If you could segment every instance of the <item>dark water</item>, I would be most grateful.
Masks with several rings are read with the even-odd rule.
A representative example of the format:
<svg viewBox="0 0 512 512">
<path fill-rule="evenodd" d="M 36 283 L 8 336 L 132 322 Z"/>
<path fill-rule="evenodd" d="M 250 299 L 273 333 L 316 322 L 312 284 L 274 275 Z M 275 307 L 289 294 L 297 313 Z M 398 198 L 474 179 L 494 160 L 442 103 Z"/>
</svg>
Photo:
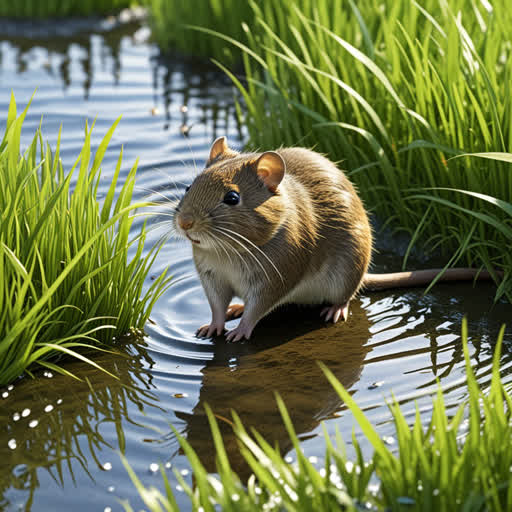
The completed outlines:
<svg viewBox="0 0 512 512">
<path fill-rule="evenodd" d="M 501 324 L 509 319 L 510 306 L 492 303 L 494 291 L 490 285 L 440 285 L 425 297 L 421 290 L 366 294 L 353 303 L 349 322 L 332 326 L 319 322 L 317 309 L 291 309 L 271 315 L 256 330 L 250 343 L 227 344 L 224 340 L 202 341 L 194 337 L 195 328 L 209 320 L 209 309 L 193 267 L 189 244 L 170 240 L 155 261 L 153 276 L 170 264 L 177 281 L 157 303 L 143 339 L 130 338 L 116 342 L 121 355 L 94 355 L 98 363 L 119 377 L 119 381 L 72 360 L 65 367 L 83 378 L 82 383 L 60 375 L 40 374 L 36 380 L 22 379 L 11 389 L 0 389 L 0 510 L 51 510 L 98 511 L 121 510 L 120 499 L 128 499 L 136 511 L 143 506 L 119 458 L 121 451 L 145 484 L 163 487 L 160 475 L 151 470 L 153 463 L 165 463 L 174 488 L 178 484 L 171 470 L 177 469 L 191 482 L 191 475 L 171 428 L 172 424 L 195 447 L 208 469 L 214 471 L 214 457 L 203 407 L 207 402 L 219 416 L 228 417 L 230 409 L 236 409 L 246 426 L 253 426 L 288 453 L 291 449 L 272 394 L 279 391 L 288 406 L 306 455 L 321 459 L 324 445 L 320 423 L 323 419 L 330 434 L 338 427 L 348 442 L 355 422 L 328 384 L 316 362 L 324 361 L 364 408 L 382 436 L 393 436 L 386 402 L 392 390 L 412 423 L 416 400 L 426 421 L 430 416 L 431 393 L 439 382 L 448 390 L 447 403 L 452 410 L 467 397 L 460 333 L 461 318 L 468 315 L 471 358 L 481 383 L 488 381 L 493 347 Z M 124 146 L 124 176 L 138 156 L 140 160 L 137 199 L 147 197 L 178 196 L 204 163 L 210 142 L 225 133 L 236 147 L 244 136 L 234 117 L 233 91 L 228 82 L 211 67 L 184 59 L 160 60 L 157 49 L 146 41 L 147 30 L 133 23 L 106 33 L 93 29 L 81 34 L 57 38 L 0 37 L 0 118 L 6 115 L 11 88 L 23 107 L 38 86 L 24 128 L 23 143 L 27 145 L 41 119 L 45 135 L 54 145 L 60 124 L 63 128 L 62 157 L 68 170 L 81 149 L 85 119 L 97 119 L 93 138 L 96 145 L 116 117 L 124 114 L 104 161 L 101 191 L 106 191 L 120 148 Z M 398 268 L 400 259 L 388 238 L 376 260 L 378 268 Z M 233 465 L 244 473 L 229 427 L 221 424 Z M 508 329 L 501 367 L 507 372 L 511 362 L 509 350 L 512 336 Z M 150 243 L 162 236 L 163 228 L 151 232 Z M 177 489 L 177 500 L 186 508 L 187 498 Z"/>
</svg>

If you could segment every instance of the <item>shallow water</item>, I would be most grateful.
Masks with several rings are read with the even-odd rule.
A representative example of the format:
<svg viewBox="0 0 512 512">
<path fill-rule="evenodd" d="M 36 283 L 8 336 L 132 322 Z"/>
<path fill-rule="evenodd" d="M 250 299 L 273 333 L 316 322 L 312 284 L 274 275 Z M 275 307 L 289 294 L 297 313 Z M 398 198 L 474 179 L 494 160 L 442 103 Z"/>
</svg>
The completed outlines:
<svg viewBox="0 0 512 512">
<path fill-rule="evenodd" d="M 178 469 L 190 483 L 192 477 L 170 426 L 184 434 L 200 455 L 207 468 L 214 472 L 214 456 L 203 406 L 207 402 L 218 415 L 226 418 L 234 408 L 247 426 L 254 426 L 285 453 L 292 451 L 273 398 L 276 390 L 286 402 L 306 455 L 322 458 L 324 444 L 320 423 L 323 419 L 329 434 L 337 427 L 349 442 L 354 422 L 316 364 L 321 359 L 356 398 L 383 437 L 393 434 L 385 401 L 394 393 L 412 423 L 416 400 L 425 421 L 431 416 L 430 394 L 438 379 L 447 390 L 447 407 L 456 408 L 467 395 L 459 331 L 463 315 L 468 315 L 471 358 L 481 384 L 489 379 L 492 351 L 501 324 L 509 319 L 510 305 L 493 303 L 494 288 L 489 285 L 452 284 L 438 286 L 427 296 L 420 290 L 366 294 L 354 302 L 348 322 L 337 325 L 323 325 L 315 308 L 291 308 L 275 313 L 261 323 L 248 343 L 227 344 L 222 337 L 210 342 L 194 338 L 195 328 L 209 320 L 209 309 L 191 261 L 191 248 L 184 242 L 169 240 L 157 258 L 151 275 L 158 275 L 169 263 L 176 281 L 155 307 L 144 338 L 129 338 L 115 342 L 121 355 L 95 354 L 95 361 L 119 377 L 119 381 L 72 360 L 65 367 L 83 378 L 82 383 L 60 375 L 40 374 L 36 380 L 24 379 L 0 391 L 0 510 L 122 510 L 119 499 L 128 499 L 136 511 L 143 506 L 121 462 L 118 452 L 123 452 L 143 483 L 163 487 L 160 475 L 151 470 L 153 463 L 164 463 L 174 488 L 178 484 L 171 469 Z M 159 59 L 157 49 L 146 40 L 147 30 L 138 24 L 128 24 L 108 32 L 91 27 L 84 33 L 51 38 L 36 33 L 37 38 L 0 37 L 0 118 L 5 119 L 11 88 L 21 109 L 38 87 L 24 127 L 23 144 L 28 144 L 41 119 L 45 136 L 55 145 L 60 124 L 63 128 L 61 156 L 68 170 L 81 149 L 85 119 L 96 120 L 93 138 L 95 145 L 119 115 L 124 115 L 104 160 L 101 191 L 106 192 L 120 148 L 124 146 L 124 177 L 138 156 L 140 160 L 136 198 L 180 195 L 204 162 L 212 139 L 226 133 L 234 146 L 240 146 L 244 131 L 236 124 L 232 87 L 214 68 L 187 59 Z M 376 269 L 397 269 L 400 264 L 395 241 L 380 238 L 381 253 L 376 256 Z M 228 424 L 220 422 L 233 464 L 243 474 L 247 471 L 237 454 Z M 502 371 L 509 372 L 512 332 L 506 331 Z M 162 229 L 151 232 L 149 243 L 156 242 L 163 233 Z M 178 489 L 177 500 L 186 510 L 187 498 Z"/>
</svg>

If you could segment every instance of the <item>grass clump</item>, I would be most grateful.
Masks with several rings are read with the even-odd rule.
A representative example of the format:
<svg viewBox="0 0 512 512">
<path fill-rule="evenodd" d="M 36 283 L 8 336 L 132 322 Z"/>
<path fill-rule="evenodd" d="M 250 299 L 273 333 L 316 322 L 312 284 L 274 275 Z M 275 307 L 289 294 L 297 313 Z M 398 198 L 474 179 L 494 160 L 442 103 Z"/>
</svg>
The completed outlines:
<svg viewBox="0 0 512 512">
<path fill-rule="evenodd" d="M 107 14 L 117 11 L 123 8 L 129 7 L 135 3 L 133 0 L 47 0 L 43 1 L 37 0 L 20 0 L 9 2 L 10 1 L 0 2 L 0 16 L 22 18 L 28 17 L 39 18 L 75 16 L 83 16 Z"/>
<path fill-rule="evenodd" d="M 5 134 L 0 147 L 0 385 L 6 385 L 24 372 L 29 373 L 38 366 L 67 373 L 51 360 L 66 353 L 95 364 L 75 351 L 109 342 L 115 333 L 122 334 L 133 328 L 142 328 L 148 318 L 152 306 L 168 285 L 169 279 L 163 274 L 144 291 L 145 278 L 160 247 L 155 246 L 147 255 L 143 255 L 145 228 L 135 236 L 130 234 L 134 209 L 143 205 L 131 204 L 137 164 L 133 166 L 115 200 L 122 159 L 120 154 L 110 187 L 101 208 L 97 196 L 101 162 L 118 120 L 106 134 L 93 159 L 91 153 L 91 131 L 86 124 L 84 145 L 74 167 L 66 173 L 59 158 L 60 134 L 54 153 L 44 141 L 39 128 L 25 154 L 20 153 L 20 134 L 28 107 L 17 117 L 15 98 L 11 96 Z"/>
<path fill-rule="evenodd" d="M 243 38 L 230 30 L 230 22 L 219 22 L 212 33 L 212 23 L 191 12 L 176 21 L 203 26 L 196 29 L 197 36 L 242 50 L 246 81 L 241 81 L 221 64 L 244 95 L 244 122 L 248 132 L 250 146 L 264 149 L 297 145 L 309 146 L 342 163 L 368 206 L 385 223 L 412 234 L 412 240 L 427 251 L 441 250 L 448 257 L 447 265 L 462 264 L 504 270 L 504 280 L 496 295 L 512 298 L 512 256 L 508 248 L 512 240 L 512 173 L 512 104 L 511 100 L 512 48 L 508 27 L 512 25 L 512 11 L 506 3 L 457 0 L 396 1 L 338 2 L 327 0 L 283 3 L 247 0 L 252 12 L 248 16 L 231 1 L 224 8 L 239 24 L 242 13 L 246 22 Z M 476 153 L 484 158 L 462 156 Z"/>
<path fill-rule="evenodd" d="M 324 427 L 326 443 L 324 468 L 317 469 L 303 454 L 285 405 L 277 398 L 281 412 L 298 460 L 292 464 L 286 463 L 278 447 L 272 446 L 255 431 L 250 436 L 234 412 L 234 428 L 239 440 L 241 453 L 254 473 L 247 481 L 242 483 L 229 464 L 214 414 L 207 410 L 217 454 L 217 475 L 207 474 L 198 456 L 184 438 L 176 434 L 193 470 L 194 486 L 188 485 L 177 470 L 176 477 L 190 498 L 193 510 L 301 510 L 375 510 L 379 511 L 430 510 L 508 511 L 512 500 L 511 472 L 512 462 L 512 446 L 508 441 L 512 435 L 510 416 L 512 397 L 500 377 L 500 357 L 504 328 L 500 332 L 494 355 L 491 381 L 479 386 L 470 363 L 467 342 L 467 324 L 463 321 L 462 340 L 466 363 L 468 398 L 452 416 L 447 412 L 441 388 L 433 399 L 432 419 L 424 426 L 417 407 L 414 425 L 409 426 L 396 400 L 389 404 L 398 444 L 395 451 L 388 448 L 352 397 L 324 366 L 325 374 L 358 423 L 375 453 L 369 460 L 365 460 L 357 438 L 352 436 L 357 460 L 350 461 L 345 454 L 345 445 L 338 430 L 333 443 Z M 177 511 L 178 505 L 166 475 L 162 468 L 166 495 L 154 488 L 144 488 L 124 459 L 125 465 L 147 507 L 152 511 Z M 125 503 L 125 511 L 133 510 Z"/>
</svg>

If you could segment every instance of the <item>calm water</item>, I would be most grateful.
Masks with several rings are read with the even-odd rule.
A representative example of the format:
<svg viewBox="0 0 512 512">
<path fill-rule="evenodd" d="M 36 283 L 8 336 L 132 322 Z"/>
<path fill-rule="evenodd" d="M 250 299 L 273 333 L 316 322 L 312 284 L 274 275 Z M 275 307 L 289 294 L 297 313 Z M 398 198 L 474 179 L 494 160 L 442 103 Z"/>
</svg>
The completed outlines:
<svg viewBox="0 0 512 512">
<path fill-rule="evenodd" d="M 383 437 L 393 434 L 385 401 L 392 389 L 411 422 L 416 399 L 425 420 L 431 413 L 429 392 L 435 389 L 437 378 L 448 391 L 447 404 L 454 409 L 467 395 L 459 331 L 462 317 L 468 314 L 472 361 L 482 384 L 488 380 L 494 342 L 501 324 L 509 319 L 510 307 L 504 304 L 493 305 L 493 286 L 441 285 L 425 297 L 421 290 L 367 294 L 353 303 L 349 322 L 333 326 L 320 323 L 317 309 L 291 309 L 268 317 L 256 330 L 250 342 L 229 345 L 222 339 L 205 341 L 194 338 L 195 328 L 209 320 L 209 309 L 191 261 L 191 250 L 186 242 L 169 240 L 152 268 L 155 276 L 170 263 L 176 282 L 156 305 L 144 339 L 128 339 L 116 345 L 123 356 L 95 355 L 97 362 L 118 376 L 119 381 L 71 360 L 66 367 L 84 379 L 81 383 L 59 375 L 40 374 L 36 380 L 22 379 L 11 389 L 0 389 L 0 510 L 54 510 L 95 511 L 122 510 L 119 499 L 128 499 L 136 511 L 143 506 L 118 456 L 122 451 L 144 483 L 162 487 L 161 476 L 150 469 L 152 463 L 165 463 L 173 486 L 177 485 L 172 469 L 178 469 L 191 482 L 186 460 L 180 452 L 171 425 L 186 436 L 212 472 L 215 459 L 203 406 L 207 402 L 218 415 L 227 417 L 234 408 L 247 426 L 254 426 L 272 442 L 277 440 L 285 453 L 291 450 L 272 395 L 276 389 L 288 405 L 305 454 L 321 458 L 324 445 L 320 423 L 323 419 L 330 434 L 338 427 L 348 442 L 354 421 L 319 370 L 316 361 L 323 360 L 363 406 Z M 178 196 L 204 163 L 210 143 L 216 137 L 226 133 L 234 146 L 240 147 L 243 134 L 235 119 L 232 87 L 215 69 L 189 60 L 159 58 L 157 49 L 147 41 L 147 30 L 135 23 L 105 33 L 93 28 L 84 33 L 57 38 L 0 37 L 0 118 L 5 119 L 11 88 L 22 108 L 38 87 L 24 127 L 23 144 L 28 144 L 41 119 L 45 136 L 54 145 L 60 124 L 63 128 L 61 156 L 68 170 L 81 149 L 85 119 L 96 120 L 95 145 L 119 115 L 123 116 L 104 161 L 101 191 L 107 190 L 120 148 L 124 147 L 124 176 L 138 156 L 140 161 L 136 199 Z M 380 240 L 381 252 L 376 257 L 377 269 L 397 269 L 400 263 L 393 240 Z M 233 465 L 245 474 L 228 427 L 222 426 Z M 509 371 L 512 334 L 508 329 L 502 361 L 504 372 Z M 150 243 L 159 239 L 165 227 L 151 232 Z M 186 510 L 187 498 L 177 490 L 177 498 Z"/>
</svg>

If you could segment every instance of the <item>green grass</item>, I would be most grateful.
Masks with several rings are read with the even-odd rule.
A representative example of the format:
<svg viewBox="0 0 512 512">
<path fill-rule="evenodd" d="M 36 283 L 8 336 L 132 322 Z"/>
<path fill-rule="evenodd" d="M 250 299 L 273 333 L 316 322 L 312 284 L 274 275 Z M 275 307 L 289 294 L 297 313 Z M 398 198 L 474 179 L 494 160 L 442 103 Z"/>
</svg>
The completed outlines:
<svg viewBox="0 0 512 512">
<path fill-rule="evenodd" d="M 467 340 L 467 323 L 463 321 L 462 340 L 466 363 L 468 399 L 453 413 L 449 413 L 445 406 L 441 387 L 433 400 L 432 419 L 423 425 L 417 408 L 414 425 L 409 426 L 396 400 L 389 404 L 395 431 L 396 449 L 388 448 L 352 397 L 327 368 L 323 367 L 326 376 L 359 424 L 367 442 L 373 447 L 373 456 L 365 461 L 359 441 L 353 436 L 356 460 L 349 460 L 346 455 L 344 442 L 337 430 L 334 439 L 330 439 L 325 428 L 325 466 L 318 470 L 303 453 L 284 403 L 277 397 L 282 416 L 295 450 L 296 463 L 288 464 L 277 447 L 271 445 L 255 431 L 248 433 L 233 412 L 234 429 L 238 438 L 241 452 L 254 474 L 244 483 L 230 467 L 213 411 L 207 410 L 217 454 L 217 475 L 208 474 L 200 461 L 200 454 L 196 454 L 186 440 L 175 432 L 192 468 L 194 485 L 190 487 L 176 469 L 176 477 L 189 497 L 194 511 L 235 510 L 329 510 L 446 511 L 509 511 L 512 500 L 511 470 L 512 464 L 512 425 L 510 421 L 512 397 L 500 376 L 500 358 L 504 327 L 501 332 L 495 349 L 492 372 L 488 381 L 479 385 L 470 363 Z M 145 488 L 123 458 L 124 463 L 147 508 L 153 512 L 180 510 L 163 467 L 162 472 L 166 491 L 164 495 L 154 487 Z M 125 511 L 132 512 L 129 503 L 124 502 Z"/>
<path fill-rule="evenodd" d="M 449 265 L 464 264 L 504 270 L 505 278 L 496 295 L 512 298 L 512 256 L 508 248 L 512 240 L 512 180 L 511 176 L 512 128 L 512 49 L 508 27 L 512 26 L 512 11 L 505 2 L 494 2 L 490 12 L 484 2 L 461 0 L 392 1 L 344 2 L 305 0 L 287 3 L 247 1 L 253 11 L 248 14 L 234 2 L 225 2 L 225 11 L 232 12 L 233 20 L 215 24 L 193 9 L 180 13 L 179 22 L 196 25 L 197 38 L 211 43 L 213 56 L 218 54 L 215 41 L 242 51 L 246 79 L 242 82 L 225 67 L 224 59 L 220 63 L 243 94 L 244 104 L 240 111 L 249 135 L 248 146 L 267 149 L 297 145 L 312 147 L 340 162 L 357 186 L 366 204 L 384 223 L 408 232 L 423 251 L 442 250 Z M 241 19 L 247 20 L 244 35 L 228 32 L 233 24 L 240 24 Z M 462 157 L 467 153 L 480 153 L 494 158 Z"/>
<path fill-rule="evenodd" d="M 25 154 L 20 153 L 20 134 L 28 107 L 17 117 L 15 100 L 12 95 L 9 109 L 5 134 L 0 147 L 0 386 L 9 383 L 24 372 L 29 374 L 38 367 L 67 372 L 52 361 L 58 356 L 69 355 L 94 363 L 79 352 L 90 347 L 100 348 L 100 342 L 107 343 L 116 335 L 144 326 L 153 304 L 170 283 L 163 273 L 143 292 L 144 282 L 159 248 L 155 247 L 144 256 L 145 227 L 135 236 L 130 233 L 134 210 L 143 204 L 131 204 L 137 164 L 132 167 L 115 200 L 122 158 L 120 154 L 110 187 L 101 207 L 97 198 L 97 190 L 101 174 L 101 162 L 118 120 L 106 134 L 93 158 L 91 154 L 91 129 L 86 124 L 84 145 L 72 169 L 65 173 L 59 156 L 60 134 L 54 153 L 44 141 L 39 128 Z"/>
<path fill-rule="evenodd" d="M 247 0 L 242 0 L 238 2 L 219 0 L 191 0 L 187 1 L 175 0 L 143 0 L 143 4 L 150 8 L 150 20 L 153 37 L 164 51 L 172 50 L 177 48 L 189 55 L 213 56 L 226 62 L 234 62 L 239 54 L 233 47 L 218 39 L 201 37 L 194 31 L 185 26 L 190 23 L 199 24 L 204 27 L 215 30 L 220 30 L 238 40 L 243 40 L 244 34 L 241 22 L 249 18 L 251 14 L 251 9 Z"/>
<path fill-rule="evenodd" d="M 0 2 L 0 16 L 7 17 L 24 17 L 42 18 L 53 17 L 76 16 L 83 16 L 105 14 L 111 13 L 134 4 L 134 0 L 26 0 L 19 0 L 17 1 L 6 1 Z"/>
</svg>

